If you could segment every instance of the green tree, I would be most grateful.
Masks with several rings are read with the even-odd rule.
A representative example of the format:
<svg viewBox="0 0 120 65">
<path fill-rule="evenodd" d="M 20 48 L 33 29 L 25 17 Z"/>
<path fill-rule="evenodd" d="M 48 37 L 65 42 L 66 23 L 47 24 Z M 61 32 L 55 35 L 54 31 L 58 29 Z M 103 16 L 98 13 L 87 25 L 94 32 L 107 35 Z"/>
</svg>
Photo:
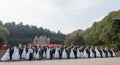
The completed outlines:
<svg viewBox="0 0 120 65">
<path fill-rule="evenodd" d="M 6 44 L 7 43 L 7 39 L 9 35 L 9 31 L 7 30 L 8 29 L 2 26 L 0 26 L 0 44 L 4 44 L 2 43 Z"/>
<path fill-rule="evenodd" d="M 51 31 L 48 29 L 44 29 L 44 28 L 31 25 L 32 26 L 28 25 L 23 25 L 23 23 L 22 22 L 17 24 L 14 22 L 10 22 L 12 23 L 5 23 L 3 26 L 7 28 L 11 34 L 10 35 L 8 38 L 9 45 L 18 45 L 19 43 L 24 44 L 32 43 L 33 41 L 31 40 L 33 40 L 35 36 L 46 36 L 50 38 L 50 43 L 56 43 L 63 44 L 65 38 L 65 34 L 64 34 L 59 31 L 57 33 L 53 31 Z"/>
<path fill-rule="evenodd" d="M 85 45 L 85 43 L 83 38 L 80 34 L 84 31 L 80 30 L 79 30 L 72 32 L 72 33 L 67 35 L 65 40 L 64 43 L 66 45 Z"/>
<path fill-rule="evenodd" d="M 109 48 L 113 48 L 112 47 L 116 49 L 114 50 L 116 50 L 120 49 L 120 10 L 116 11 L 111 12 L 100 21 L 96 22 L 93 23 L 95 24 L 91 25 L 93 26 L 89 28 L 82 33 L 82 37 L 84 38 L 86 46 L 87 45 L 99 45 L 108 46 Z"/>
</svg>

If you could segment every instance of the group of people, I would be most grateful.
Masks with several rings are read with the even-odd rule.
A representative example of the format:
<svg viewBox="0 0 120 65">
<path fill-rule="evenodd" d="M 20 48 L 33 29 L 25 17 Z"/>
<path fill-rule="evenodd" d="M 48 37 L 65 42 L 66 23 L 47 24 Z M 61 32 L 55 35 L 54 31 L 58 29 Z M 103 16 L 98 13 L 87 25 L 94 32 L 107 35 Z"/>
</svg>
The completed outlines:
<svg viewBox="0 0 120 65">
<path fill-rule="evenodd" d="M 38 46 L 26 45 L 22 46 L 21 43 L 18 47 L 16 46 L 8 48 L 8 49 L 1 59 L 1 61 L 16 60 L 26 59 L 28 60 L 37 59 L 41 60 L 42 59 L 64 59 L 79 58 L 98 58 L 111 57 L 115 57 L 116 55 L 113 49 L 110 49 L 106 47 L 101 47 L 97 46 L 93 47 L 95 46 L 86 46 L 88 47 L 80 46 L 72 46 L 74 45 L 70 46 L 64 46 L 66 45 L 56 47 L 52 46 L 51 47 L 47 46 Z"/>
</svg>

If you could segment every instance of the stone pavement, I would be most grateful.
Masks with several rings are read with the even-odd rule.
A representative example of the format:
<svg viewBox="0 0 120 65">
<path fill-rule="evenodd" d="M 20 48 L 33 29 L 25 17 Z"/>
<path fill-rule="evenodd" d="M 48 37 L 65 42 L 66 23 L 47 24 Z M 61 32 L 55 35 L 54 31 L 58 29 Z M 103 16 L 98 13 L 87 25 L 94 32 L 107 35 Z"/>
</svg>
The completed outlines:
<svg viewBox="0 0 120 65">
<path fill-rule="evenodd" d="M 54 60 L 40 60 L 26 61 L 12 61 L 4 62 L 0 62 L 0 65 L 120 65 L 120 57 L 115 57 L 113 58 L 93 58 L 87 59 L 89 58 L 85 59 L 64 59 L 58 60 L 60 59 Z"/>
</svg>

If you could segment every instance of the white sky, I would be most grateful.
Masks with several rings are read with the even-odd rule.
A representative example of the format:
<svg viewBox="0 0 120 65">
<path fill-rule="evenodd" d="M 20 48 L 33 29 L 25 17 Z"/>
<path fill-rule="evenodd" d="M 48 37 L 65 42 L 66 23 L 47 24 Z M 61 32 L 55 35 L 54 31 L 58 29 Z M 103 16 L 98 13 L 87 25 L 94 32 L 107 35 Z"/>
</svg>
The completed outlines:
<svg viewBox="0 0 120 65">
<path fill-rule="evenodd" d="M 4 23 L 8 22 L 12 22 L 13 21 L 17 23 L 22 22 L 24 23 L 22 24 L 36 25 L 37 27 L 41 27 L 51 29 L 49 30 L 57 32 L 59 30 L 64 33 L 66 33 L 66 34 L 78 29 L 82 29 L 84 30 L 91 26 L 92 25 L 94 21 L 99 20 L 102 18 L 111 11 L 118 10 L 120 9 L 120 0 L 0 0 L 0 21 L 1 19 Z"/>
</svg>

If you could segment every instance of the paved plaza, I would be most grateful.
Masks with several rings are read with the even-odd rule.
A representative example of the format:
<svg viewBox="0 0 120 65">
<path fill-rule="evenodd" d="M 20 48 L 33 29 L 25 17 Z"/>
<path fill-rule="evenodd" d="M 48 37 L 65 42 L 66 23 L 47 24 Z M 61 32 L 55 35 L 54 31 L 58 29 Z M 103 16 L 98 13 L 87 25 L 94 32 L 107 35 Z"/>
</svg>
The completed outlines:
<svg viewBox="0 0 120 65">
<path fill-rule="evenodd" d="M 120 65 L 120 57 L 115 57 L 113 58 L 98 58 L 84 59 L 64 59 L 58 60 L 60 59 L 54 60 L 56 59 L 52 60 L 40 60 L 26 61 L 12 61 L 4 62 L 0 62 L 0 65 Z"/>
</svg>

